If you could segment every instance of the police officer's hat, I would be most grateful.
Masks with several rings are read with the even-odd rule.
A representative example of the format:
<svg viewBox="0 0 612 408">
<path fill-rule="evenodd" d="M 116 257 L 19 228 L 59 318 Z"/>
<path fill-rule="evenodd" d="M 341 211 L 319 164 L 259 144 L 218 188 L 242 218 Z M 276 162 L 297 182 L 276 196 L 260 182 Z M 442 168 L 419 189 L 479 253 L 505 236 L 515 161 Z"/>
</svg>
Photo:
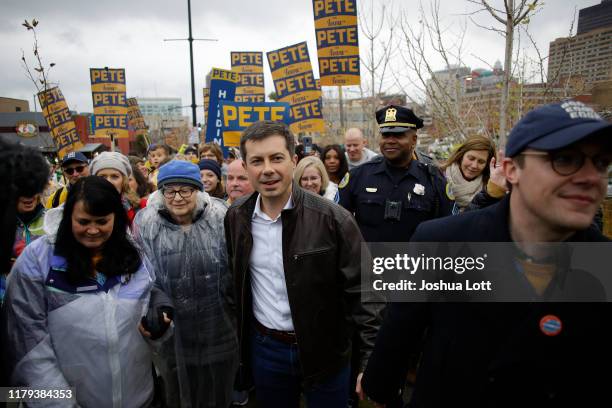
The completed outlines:
<svg viewBox="0 0 612 408">
<path fill-rule="evenodd" d="M 410 129 L 419 129 L 423 127 L 423 120 L 416 116 L 412 110 L 401 106 L 393 105 L 389 105 L 376 112 L 376 119 L 381 133 L 399 133 L 404 132 Z"/>
</svg>

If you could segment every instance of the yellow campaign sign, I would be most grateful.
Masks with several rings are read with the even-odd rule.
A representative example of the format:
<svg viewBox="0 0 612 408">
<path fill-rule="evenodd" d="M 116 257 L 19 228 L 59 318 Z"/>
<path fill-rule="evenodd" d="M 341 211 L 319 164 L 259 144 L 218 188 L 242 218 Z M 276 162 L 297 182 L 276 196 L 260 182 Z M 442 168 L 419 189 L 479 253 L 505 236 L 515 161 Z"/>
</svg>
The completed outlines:
<svg viewBox="0 0 612 408">
<path fill-rule="evenodd" d="M 322 96 L 320 90 L 308 90 L 310 91 L 305 91 L 290 95 L 279 99 L 280 102 L 288 102 L 291 106 L 310 101 L 318 100 Z"/>
<path fill-rule="evenodd" d="M 265 91 L 263 65 L 263 53 L 250 51 L 232 51 L 230 54 L 232 71 L 239 74 L 239 81 L 236 89 L 235 100 L 239 102 L 265 102 Z"/>
<path fill-rule="evenodd" d="M 250 95 L 235 95 L 234 100 L 234 101 L 239 102 L 264 102 L 265 96 L 265 94 L 254 94 Z"/>
<path fill-rule="evenodd" d="M 125 69 L 98 68 L 90 68 L 90 78 L 92 90 L 92 96 L 94 111 L 93 126 L 95 137 L 129 138 L 128 125 L 128 106 L 126 94 L 126 90 Z"/>
<path fill-rule="evenodd" d="M 217 68 L 213 68 L 212 71 L 211 77 L 211 81 L 214 80 L 222 80 L 231 82 L 236 83 L 238 83 L 239 79 L 239 74 L 235 72 L 223 69 Z"/>
<path fill-rule="evenodd" d="M 147 132 L 146 124 L 141 112 L 136 98 L 127 98 L 128 110 L 128 122 L 129 126 L 134 130 L 136 136 L 146 136 Z"/>
<path fill-rule="evenodd" d="M 325 128 L 321 108 L 321 90 L 317 86 L 317 80 L 313 74 L 306 41 L 266 53 L 272 74 L 276 93 L 280 102 L 286 102 L 290 104 L 291 119 L 290 126 L 295 133 L 305 132 L 324 132 Z"/>
<path fill-rule="evenodd" d="M 67 104 L 63 95 L 57 86 L 37 94 L 43 115 L 49 127 L 54 143 L 58 150 L 58 155 L 61 160 L 66 154 L 72 151 L 78 150 L 83 147 L 77 132 L 75 124 L 72 118 Z"/>
<path fill-rule="evenodd" d="M 210 89 L 208 88 L 203 88 L 203 98 L 204 118 L 204 123 L 206 123 L 208 111 L 210 96 Z"/>
<path fill-rule="evenodd" d="M 242 131 L 254 123 L 265 120 L 280 121 L 289 124 L 290 107 L 288 104 L 276 102 L 272 103 L 259 102 L 253 103 L 233 101 L 221 101 L 220 103 L 222 122 L 223 142 L 223 146 L 228 147 L 239 147 Z"/>
<path fill-rule="evenodd" d="M 315 35 L 317 42 L 318 59 L 321 85 L 326 86 L 337 86 L 360 85 L 360 66 L 357 19 L 357 0 L 313 0 L 313 8 L 315 23 Z"/>
</svg>

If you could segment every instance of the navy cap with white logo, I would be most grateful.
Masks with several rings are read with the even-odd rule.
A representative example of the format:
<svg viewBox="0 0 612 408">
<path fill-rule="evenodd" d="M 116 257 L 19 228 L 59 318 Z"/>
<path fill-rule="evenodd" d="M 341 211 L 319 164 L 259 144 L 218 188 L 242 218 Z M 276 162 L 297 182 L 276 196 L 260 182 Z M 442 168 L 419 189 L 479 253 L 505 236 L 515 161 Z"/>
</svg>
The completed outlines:
<svg viewBox="0 0 612 408">
<path fill-rule="evenodd" d="M 62 163 L 63 168 L 71 162 L 79 162 L 87 164 L 88 160 L 86 156 L 81 152 L 73 152 L 75 151 L 67 153 L 64 157 L 63 156 Z"/>
<path fill-rule="evenodd" d="M 527 148 L 546 151 L 556 150 L 577 142 L 596 133 L 603 132 L 612 140 L 612 123 L 601 118 L 593 109 L 578 101 L 569 100 L 563 102 L 541 106 L 527 113 L 515 126 L 508 137 L 505 153 L 506 157 L 514 157 Z"/>
</svg>

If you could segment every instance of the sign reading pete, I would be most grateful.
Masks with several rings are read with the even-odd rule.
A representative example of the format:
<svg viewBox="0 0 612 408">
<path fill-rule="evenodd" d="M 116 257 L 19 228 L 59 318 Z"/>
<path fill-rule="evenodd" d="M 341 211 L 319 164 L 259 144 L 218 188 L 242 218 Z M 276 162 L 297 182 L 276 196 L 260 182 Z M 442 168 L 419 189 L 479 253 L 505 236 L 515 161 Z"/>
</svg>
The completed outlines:
<svg viewBox="0 0 612 408">
<path fill-rule="evenodd" d="M 259 103 L 220 101 L 222 116 L 223 146 L 228 147 L 239 147 L 242 131 L 252 124 L 264 120 L 279 121 L 290 124 L 290 107 L 288 103 L 267 103 L 263 102 Z"/>
<path fill-rule="evenodd" d="M 325 132 L 325 127 L 322 115 L 322 105 L 321 90 L 317 88 L 317 84 L 313 73 L 306 42 L 303 42 L 266 53 L 270 67 L 277 96 L 279 101 L 289 103 L 291 107 L 291 129 L 294 133 L 305 132 Z"/>
<path fill-rule="evenodd" d="M 127 98 L 128 112 L 128 117 L 129 125 L 134 131 L 136 136 L 142 136 L 146 138 L 147 133 L 147 129 L 145 121 L 140 109 L 136 98 Z"/>
<path fill-rule="evenodd" d="M 37 94 L 43 115 L 49 127 L 54 143 L 58 150 L 58 155 L 61 160 L 65 154 L 79 149 L 83 147 L 76 130 L 75 124 L 72 118 L 67 104 L 63 95 L 57 86 Z"/>
<path fill-rule="evenodd" d="M 263 66 L 263 52 L 231 52 L 231 66 L 233 71 L 239 73 L 239 83 L 236 89 L 235 102 L 265 102 L 265 92 Z"/>
<path fill-rule="evenodd" d="M 320 77 L 322 86 L 335 86 L 360 85 L 360 65 L 357 20 L 357 0 L 313 0 L 313 5 Z"/>
<path fill-rule="evenodd" d="M 93 124 L 95 137 L 104 137 L 125 138 L 129 138 L 128 125 L 128 108 L 126 94 L 125 69 L 90 68 L 90 74 L 94 112 Z"/>
</svg>

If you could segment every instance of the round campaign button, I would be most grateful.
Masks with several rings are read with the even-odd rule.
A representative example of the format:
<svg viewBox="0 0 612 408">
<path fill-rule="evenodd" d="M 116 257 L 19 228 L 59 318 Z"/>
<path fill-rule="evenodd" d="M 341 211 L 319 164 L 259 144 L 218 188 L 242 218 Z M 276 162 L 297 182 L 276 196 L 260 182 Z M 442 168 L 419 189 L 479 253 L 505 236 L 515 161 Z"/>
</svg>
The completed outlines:
<svg viewBox="0 0 612 408">
<path fill-rule="evenodd" d="M 562 322 L 557 316 L 553 315 L 547 315 L 542 317 L 539 324 L 541 330 L 544 335 L 549 336 L 555 336 L 559 334 L 562 329 Z"/>
</svg>

